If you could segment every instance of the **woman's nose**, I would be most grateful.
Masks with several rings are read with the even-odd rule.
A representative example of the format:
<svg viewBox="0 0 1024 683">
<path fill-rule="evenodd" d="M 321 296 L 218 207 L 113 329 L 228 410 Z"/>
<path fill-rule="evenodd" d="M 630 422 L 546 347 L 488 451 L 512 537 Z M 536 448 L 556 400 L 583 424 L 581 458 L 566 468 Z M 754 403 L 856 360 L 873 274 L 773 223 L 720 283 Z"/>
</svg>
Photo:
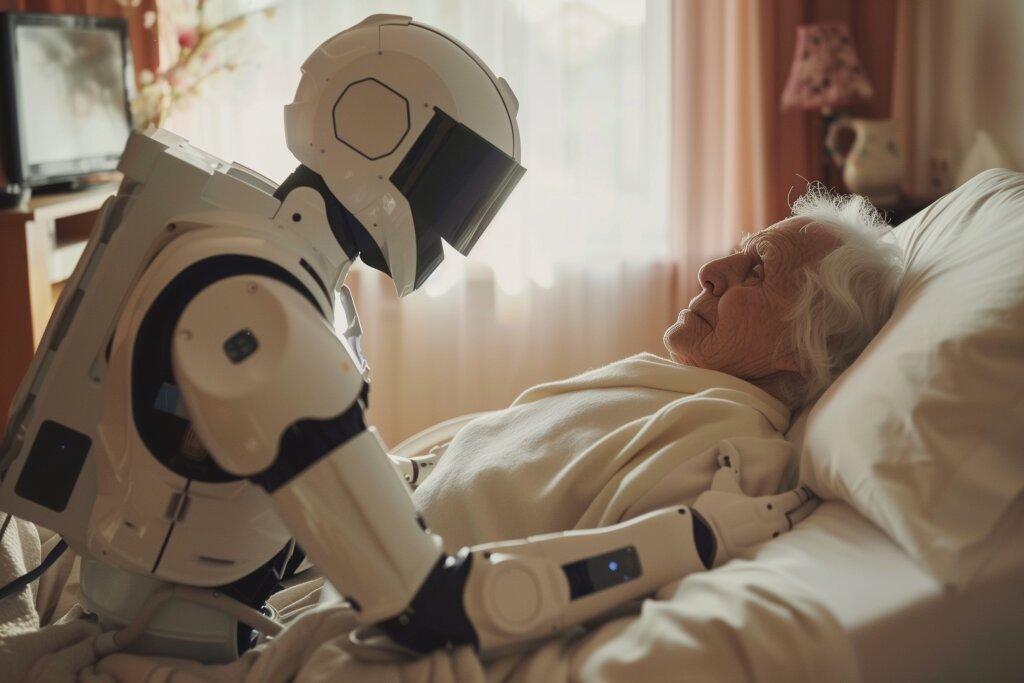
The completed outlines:
<svg viewBox="0 0 1024 683">
<path fill-rule="evenodd" d="M 717 259 L 706 263 L 702 265 L 698 272 L 698 279 L 702 288 L 715 296 L 720 296 L 725 290 L 727 286 L 727 280 L 720 266 L 721 259 Z"/>
</svg>

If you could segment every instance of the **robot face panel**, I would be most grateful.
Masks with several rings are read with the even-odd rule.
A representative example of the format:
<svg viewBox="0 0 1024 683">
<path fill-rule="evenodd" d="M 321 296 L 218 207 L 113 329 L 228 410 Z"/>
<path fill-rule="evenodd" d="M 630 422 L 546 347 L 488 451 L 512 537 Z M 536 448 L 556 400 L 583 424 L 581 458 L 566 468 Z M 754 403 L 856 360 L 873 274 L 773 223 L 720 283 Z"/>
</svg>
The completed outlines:
<svg viewBox="0 0 1024 683">
<path fill-rule="evenodd" d="M 434 116 L 390 179 L 409 204 L 415 229 L 417 252 L 415 280 L 412 289 L 418 288 L 431 274 L 443 258 L 440 240 L 444 240 L 464 256 L 469 253 L 524 172 L 523 168 L 513 159 L 464 125 L 458 123 L 438 108 Z"/>
<path fill-rule="evenodd" d="M 380 159 L 393 153 L 399 146 L 409 131 L 410 122 L 408 100 L 400 94 L 375 78 L 367 78 L 348 85 L 338 99 L 333 112 L 334 130 L 336 138 L 370 160 Z"/>
</svg>

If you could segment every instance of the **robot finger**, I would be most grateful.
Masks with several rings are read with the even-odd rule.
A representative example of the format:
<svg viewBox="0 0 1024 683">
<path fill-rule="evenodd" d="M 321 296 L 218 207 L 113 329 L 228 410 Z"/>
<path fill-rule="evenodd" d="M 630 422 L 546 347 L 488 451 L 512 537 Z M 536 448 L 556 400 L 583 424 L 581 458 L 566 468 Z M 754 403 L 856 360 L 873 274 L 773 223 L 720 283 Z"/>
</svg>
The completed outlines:
<svg viewBox="0 0 1024 683">
<path fill-rule="evenodd" d="M 791 527 L 805 519 L 820 505 L 821 501 L 810 489 L 805 486 L 796 491 L 803 491 L 806 497 L 803 503 L 798 506 L 787 513 L 787 517 Z"/>
<path fill-rule="evenodd" d="M 760 497 L 758 504 L 762 515 L 767 518 L 776 518 L 783 521 L 786 529 L 790 528 L 797 522 L 809 515 L 818 500 L 807 487 L 802 487 L 777 495 Z"/>
<path fill-rule="evenodd" d="M 740 486 L 740 470 L 738 457 L 734 454 L 727 454 L 723 453 L 718 455 L 717 459 L 719 467 L 712 479 L 710 489 L 714 491 L 742 494 L 742 490 Z"/>
</svg>

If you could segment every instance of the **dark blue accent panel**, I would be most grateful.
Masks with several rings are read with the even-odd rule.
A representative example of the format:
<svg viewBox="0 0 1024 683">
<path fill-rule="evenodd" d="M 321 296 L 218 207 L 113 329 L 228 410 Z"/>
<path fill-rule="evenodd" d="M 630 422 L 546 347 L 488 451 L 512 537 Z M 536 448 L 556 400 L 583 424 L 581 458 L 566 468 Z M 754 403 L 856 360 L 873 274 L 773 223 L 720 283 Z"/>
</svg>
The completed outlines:
<svg viewBox="0 0 1024 683">
<path fill-rule="evenodd" d="M 455 556 L 442 555 L 418 591 L 411 604 L 400 615 L 380 623 L 379 627 L 397 643 L 407 648 L 424 653 L 443 648 L 469 643 L 476 649 L 480 648 L 477 635 L 464 609 L 464 593 L 473 558 L 465 547 Z"/>
<path fill-rule="evenodd" d="M 716 539 L 709 525 L 697 511 L 690 508 L 693 515 L 694 523 L 693 529 L 694 535 L 693 540 L 705 569 L 711 569 L 717 552 L 717 544 Z"/>
<path fill-rule="evenodd" d="M 627 546 L 616 550 L 576 561 L 562 566 L 570 587 L 570 599 L 574 600 L 636 579 L 642 575 L 642 568 L 634 546 Z"/>
<path fill-rule="evenodd" d="M 223 347 L 225 353 L 231 362 L 235 364 L 241 363 L 258 350 L 260 344 L 258 339 L 250 329 L 244 328 L 232 335 L 229 339 L 224 342 Z"/>
<path fill-rule="evenodd" d="M 281 588 L 280 583 L 285 577 L 290 555 L 294 545 L 294 541 L 289 541 L 278 553 L 264 564 L 249 574 L 229 584 L 216 588 L 222 593 L 258 611 L 267 614 L 266 600 Z M 247 625 L 237 622 L 237 645 L 239 655 L 256 645 L 258 633 Z"/>
<path fill-rule="evenodd" d="M 58 512 L 65 510 L 72 494 L 91 446 L 91 438 L 56 421 L 45 420 L 39 429 L 15 487 L 18 496 Z"/>
<path fill-rule="evenodd" d="M 373 240 L 359 222 L 340 202 L 330 190 L 321 176 L 305 165 L 299 165 L 296 169 L 278 188 L 273 195 L 282 202 L 290 192 L 299 187 L 309 187 L 320 194 L 325 203 L 328 222 L 335 238 L 348 257 L 353 260 L 358 256 L 368 265 L 380 270 L 383 263 L 383 272 L 389 274 L 382 255 Z M 292 217 L 296 222 L 304 219 L 300 213 Z"/>
<path fill-rule="evenodd" d="M 333 297 L 329 291 L 321 278 L 309 263 L 304 259 L 300 259 L 300 265 L 314 280 L 328 301 L 333 301 Z"/>
<path fill-rule="evenodd" d="M 265 489 L 268 493 L 272 493 L 337 448 L 366 429 L 362 406 L 357 401 L 346 411 L 335 417 L 321 420 L 311 419 L 297 421 L 287 428 L 281 437 L 278 453 L 274 462 L 268 469 L 250 478 L 256 483 Z"/>
</svg>

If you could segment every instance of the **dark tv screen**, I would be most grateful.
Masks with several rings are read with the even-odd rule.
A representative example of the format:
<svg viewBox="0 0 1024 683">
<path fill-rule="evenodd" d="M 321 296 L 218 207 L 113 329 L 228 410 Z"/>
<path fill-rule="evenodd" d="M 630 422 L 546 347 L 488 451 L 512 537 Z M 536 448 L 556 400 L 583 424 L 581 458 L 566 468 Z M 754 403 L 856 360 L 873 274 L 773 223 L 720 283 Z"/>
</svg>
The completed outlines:
<svg viewBox="0 0 1024 683">
<path fill-rule="evenodd" d="M 125 21 L 121 19 L 60 15 L 5 13 L 3 17 L 4 55 L 6 59 L 7 90 L 6 123 L 9 148 L 7 174 L 9 180 L 35 187 L 77 180 L 98 172 L 114 170 L 131 130 L 130 103 L 132 71 Z"/>
</svg>

